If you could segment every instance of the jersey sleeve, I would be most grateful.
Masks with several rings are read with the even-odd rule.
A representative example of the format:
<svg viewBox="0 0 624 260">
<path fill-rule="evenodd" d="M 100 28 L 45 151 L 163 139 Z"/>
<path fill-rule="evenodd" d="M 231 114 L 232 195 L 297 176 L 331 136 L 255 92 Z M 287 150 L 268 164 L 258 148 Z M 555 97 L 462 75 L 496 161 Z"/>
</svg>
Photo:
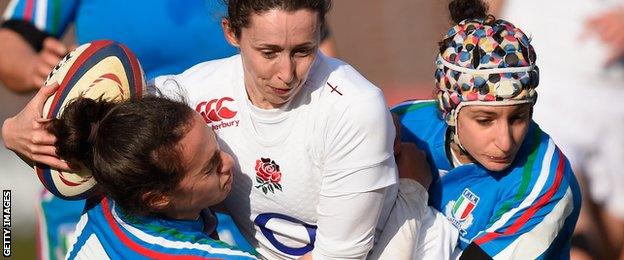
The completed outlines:
<svg viewBox="0 0 624 260">
<path fill-rule="evenodd" d="M 391 116 L 380 91 L 364 93 L 358 98 L 351 99 L 350 103 L 337 106 L 331 112 L 324 131 L 325 135 L 320 138 L 324 141 L 324 154 L 322 160 L 324 168 L 321 194 L 329 196 L 344 193 L 370 191 L 389 186 L 397 183 L 397 172 L 393 154 L 393 147 L 395 131 Z"/>
<path fill-rule="evenodd" d="M 25 22 L 35 26 L 39 30 L 60 39 L 68 27 L 69 24 L 74 20 L 76 11 L 80 2 L 77 0 L 63 0 L 59 1 L 37 0 L 12 0 L 9 4 L 3 16 L 4 20 L 8 22 L 13 21 Z"/>
<path fill-rule="evenodd" d="M 541 157 L 540 163 L 536 163 L 531 174 L 538 177 L 520 180 L 516 192 L 505 196 L 497 206 L 486 229 L 478 233 L 472 241 L 491 257 L 503 259 L 533 259 L 562 254 L 569 251 L 569 241 L 577 219 L 580 206 L 580 192 L 569 163 L 563 154 L 550 140 L 545 151 L 536 156 Z"/>
<path fill-rule="evenodd" d="M 376 226 L 382 206 L 385 193 L 385 188 L 373 191 L 349 194 L 344 194 L 336 196 L 320 196 L 318 210 L 319 215 L 317 224 L 318 226 L 316 233 L 317 238 L 312 253 L 314 259 L 365 259 L 373 244 L 373 240 Z"/>
<path fill-rule="evenodd" d="M 316 241 L 312 256 L 316 259 L 364 259 L 372 247 L 377 222 L 379 218 L 388 186 L 396 183 L 396 166 L 393 155 L 394 126 L 382 95 L 380 91 L 365 93 L 346 104 L 340 104 L 332 109 L 325 126 L 327 130 L 321 139 L 324 143 L 323 172 L 319 202 L 317 210 L 319 215 Z"/>
</svg>

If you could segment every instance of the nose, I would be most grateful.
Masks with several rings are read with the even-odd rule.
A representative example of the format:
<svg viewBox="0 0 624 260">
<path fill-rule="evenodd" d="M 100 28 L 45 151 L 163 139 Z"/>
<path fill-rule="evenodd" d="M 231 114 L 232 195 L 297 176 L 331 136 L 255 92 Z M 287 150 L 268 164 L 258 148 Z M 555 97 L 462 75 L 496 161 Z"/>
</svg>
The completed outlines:
<svg viewBox="0 0 624 260">
<path fill-rule="evenodd" d="M 278 78 L 287 85 L 291 85 L 289 84 L 292 83 L 295 78 L 295 61 L 293 57 L 286 55 L 284 55 L 279 59 L 278 64 Z"/>
<path fill-rule="evenodd" d="M 497 129 L 495 135 L 494 143 L 502 152 L 507 153 L 511 151 L 514 144 L 511 127 L 508 123 L 504 122 L 500 122 L 497 127 Z"/>
<path fill-rule="evenodd" d="M 221 150 L 221 155 L 222 165 L 220 173 L 223 174 L 231 174 L 231 170 L 233 166 L 234 162 L 233 158 L 232 157 L 229 153 L 222 151 Z"/>
</svg>

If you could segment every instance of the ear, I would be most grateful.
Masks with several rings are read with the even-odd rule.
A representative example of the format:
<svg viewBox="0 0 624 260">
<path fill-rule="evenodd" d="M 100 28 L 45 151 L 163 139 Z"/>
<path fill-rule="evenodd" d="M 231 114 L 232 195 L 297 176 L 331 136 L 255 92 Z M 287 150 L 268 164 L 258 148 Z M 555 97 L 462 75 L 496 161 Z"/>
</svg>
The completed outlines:
<svg viewBox="0 0 624 260">
<path fill-rule="evenodd" d="M 240 47 L 239 40 L 236 35 L 233 29 L 231 28 L 229 20 L 225 18 L 223 18 L 221 22 L 221 24 L 223 31 L 225 39 L 232 45 L 237 48 L 239 48 Z"/>
<path fill-rule="evenodd" d="M 142 195 L 142 201 L 148 206 L 150 210 L 157 212 L 161 212 L 170 206 L 171 202 L 171 198 L 169 196 L 158 193 L 151 191 L 147 192 Z"/>
</svg>

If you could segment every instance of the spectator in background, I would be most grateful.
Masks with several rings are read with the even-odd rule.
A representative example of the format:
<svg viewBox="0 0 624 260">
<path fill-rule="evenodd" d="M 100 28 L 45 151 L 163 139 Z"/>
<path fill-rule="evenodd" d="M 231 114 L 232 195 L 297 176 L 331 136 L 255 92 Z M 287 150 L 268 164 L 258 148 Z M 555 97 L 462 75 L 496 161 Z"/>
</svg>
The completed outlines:
<svg viewBox="0 0 624 260">
<path fill-rule="evenodd" d="M 610 259 L 623 258 L 624 214 L 624 137 L 624 107 L 619 105 L 624 94 L 624 0 L 541 1 L 537 0 L 499 0 L 492 3 L 494 8 L 500 10 L 501 17 L 509 20 L 524 28 L 526 33 L 532 37 L 537 52 L 541 54 L 538 64 L 542 73 L 540 85 L 545 86 L 540 93 L 540 101 L 534 111 L 535 119 L 554 139 L 568 156 L 582 184 L 585 199 L 574 243 L 578 249 L 584 248 L 585 256 Z"/>
</svg>

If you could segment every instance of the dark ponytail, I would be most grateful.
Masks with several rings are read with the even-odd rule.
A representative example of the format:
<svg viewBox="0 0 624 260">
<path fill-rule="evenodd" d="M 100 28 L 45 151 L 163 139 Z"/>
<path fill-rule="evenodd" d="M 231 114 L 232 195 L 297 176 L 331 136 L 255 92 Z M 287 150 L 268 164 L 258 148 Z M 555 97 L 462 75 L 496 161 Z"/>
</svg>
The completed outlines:
<svg viewBox="0 0 624 260">
<path fill-rule="evenodd" d="M 456 24 L 466 19 L 484 19 L 487 17 L 488 7 L 482 0 L 452 0 L 449 4 L 449 9 L 452 21 L 453 20 Z"/>
<path fill-rule="evenodd" d="M 59 120 L 53 120 L 50 129 L 57 138 L 56 146 L 58 155 L 68 161 L 75 161 L 80 162 L 90 169 L 93 168 L 93 146 L 97 133 L 92 132 L 92 130 L 97 131 L 97 125 L 109 112 L 115 105 L 115 103 L 102 100 L 96 100 L 85 98 L 78 98 L 65 107 L 62 116 Z"/>
<path fill-rule="evenodd" d="M 117 103 L 101 100 L 94 100 L 82 97 L 72 101 L 67 105 L 60 118 L 53 120 L 48 130 L 57 136 L 56 148 L 59 157 L 74 163 L 79 163 L 91 170 L 101 192 L 115 200 L 118 205 L 127 212 L 140 215 L 155 213 L 143 198 L 143 194 L 164 195 L 169 194 L 175 190 L 182 179 L 185 171 L 178 143 L 191 127 L 194 111 L 185 104 L 164 98 L 150 96 L 142 99 Z"/>
</svg>

